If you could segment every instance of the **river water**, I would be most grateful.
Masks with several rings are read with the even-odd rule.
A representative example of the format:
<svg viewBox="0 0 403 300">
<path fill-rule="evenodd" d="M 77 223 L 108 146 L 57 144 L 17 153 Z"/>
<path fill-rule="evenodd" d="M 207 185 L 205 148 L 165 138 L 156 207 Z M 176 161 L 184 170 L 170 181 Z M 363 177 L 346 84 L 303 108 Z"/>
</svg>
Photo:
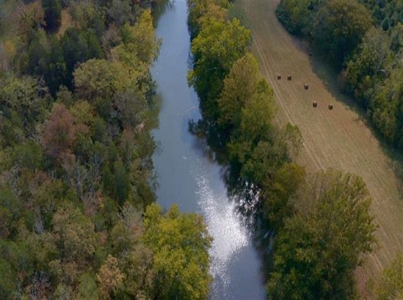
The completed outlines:
<svg viewBox="0 0 403 300">
<path fill-rule="evenodd" d="M 162 41 L 159 57 L 151 71 L 153 77 L 157 84 L 157 92 L 161 99 L 161 108 L 159 118 L 159 128 L 153 132 L 156 141 L 160 143 L 160 150 L 153 159 L 158 178 L 159 187 L 157 193 L 158 203 L 167 208 L 176 202 L 182 211 L 200 213 L 204 215 L 210 233 L 214 239 L 210 253 L 212 260 L 211 270 L 214 280 L 211 290 L 210 299 L 256 300 L 265 299 L 264 286 L 261 279 L 260 263 L 248 232 L 241 224 L 240 219 L 235 210 L 235 204 L 228 199 L 225 185 L 221 177 L 221 167 L 214 162 L 211 158 L 205 141 L 197 138 L 188 132 L 188 119 L 198 120 L 200 116 L 197 97 L 193 89 L 189 88 L 187 82 L 187 73 L 189 68 L 190 46 L 190 39 L 187 27 L 187 5 L 186 0 L 176 0 L 169 3 L 158 20 L 156 32 Z"/>
</svg>

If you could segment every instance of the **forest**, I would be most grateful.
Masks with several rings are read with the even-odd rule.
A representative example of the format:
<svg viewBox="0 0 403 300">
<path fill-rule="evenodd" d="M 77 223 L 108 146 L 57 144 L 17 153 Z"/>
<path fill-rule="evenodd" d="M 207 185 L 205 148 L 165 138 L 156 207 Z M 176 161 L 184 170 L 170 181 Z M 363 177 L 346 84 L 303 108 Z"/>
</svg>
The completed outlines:
<svg viewBox="0 0 403 300">
<path fill-rule="evenodd" d="M 304 0 L 300 1 L 290 0 L 281 0 L 276 12 L 279 19 L 291 33 L 302 36 L 311 42 L 316 51 L 326 59 L 331 64 L 338 74 L 339 87 L 343 92 L 353 96 L 358 105 L 363 109 L 373 126 L 379 133 L 385 141 L 400 151 L 403 149 L 403 142 L 401 133 L 403 129 L 403 120 L 401 82 L 402 67 L 401 63 L 403 42 L 403 27 L 401 23 L 403 15 L 403 7 L 400 1 L 342 0 L 327 1 L 323 0 Z"/>
<path fill-rule="evenodd" d="M 158 55 L 160 41 L 155 35 L 150 7 L 159 3 L 147 0 L 112 0 L 96 1 L 54 0 L 32 1 L 7 0 L 0 2 L 0 299 L 168 299 L 207 299 L 211 277 L 209 271 L 210 259 L 208 253 L 211 243 L 203 218 L 198 215 L 181 213 L 176 205 L 165 211 L 155 203 L 155 189 L 157 184 L 153 168 L 152 156 L 157 146 L 150 132 L 156 122 L 154 96 L 155 85 L 148 70 Z"/>
<path fill-rule="evenodd" d="M 251 32 L 239 20 L 233 17 L 231 3 L 224 0 L 188 0 L 190 9 L 188 21 L 192 36 L 193 67 L 187 78 L 198 94 L 203 120 L 189 123 L 191 131 L 200 136 L 205 136 L 216 153 L 217 160 L 227 170 L 225 176 L 229 193 L 239 199 L 238 205 L 241 212 L 253 219 L 256 244 L 263 259 L 268 299 L 357 299 L 362 297 L 357 288 L 354 272 L 378 246 L 374 234 L 377 227 L 370 209 L 371 198 L 362 178 L 356 175 L 330 169 L 311 174 L 295 162 L 303 140 L 297 126 L 289 124 L 281 127 L 275 122 L 276 108 L 273 91 L 260 72 L 258 62 L 250 52 Z M 282 0 L 277 12 L 283 23 L 293 33 L 303 35 L 313 43 L 341 73 L 345 88 L 353 90 L 352 75 L 360 59 L 368 60 L 365 68 L 373 68 L 374 79 L 383 76 L 371 60 L 390 51 L 388 47 L 385 52 L 369 50 L 360 58 L 361 40 L 366 37 L 370 41 L 377 37 L 371 30 L 388 35 L 378 28 L 371 29 L 374 21 L 369 8 L 374 6 L 369 3 L 365 6 L 357 2 L 344 0 L 324 1 L 304 1 Z M 384 271 L 379 280 L 368 291 L 374 299 L 399 299 L 402 295 L 402 265 L 399 256 L 392 265 Z M 382 7 L 378 13 L 380 19 L 385 14 L 394 10 L 390 7 Z M 389 19 L 391 31 L 400 27 Z"/>
<path fill-rule="evenodd" d="M 155 35 L 151 8 L 165 0 L 2 0 L 0 4 L 0 299 L 208 299 L 211 282 L 209 251 L 212 241 L 202 216 L 192 213 L 182 213 L 176 205 L 166 210 L 155 203 L 155 192 L 158 185 L 151 158 L 158 148 L 151 131 L 157 124 L 154 82 L 149 70 L 158 55 L 161 42 Z M 376 248 L 375 231 L 377 227 L 370 209 L 371 198 L 363 180 L 359 176 L 331 169 L 311 174 L 295 162 L 303 141 L 298 127 L 291 124 L 280 126 L 275 122 L 276 108 L 273 90 L 263 77 L 257 59 L 250 53 L 251 31 L 234 16 L 229 0 L 188 0 L 189 10 L 188 23 L 192 38 L 193 68 L 188 75 L 188 83 L 197 91 L 203 120 L 189 123 L 191 132 L 206 138 L 218 161 L 224 168 L 228 192 L 239 200 L 238 209 L 252 220 L 256 243 L 263 260 L 267 299 L 359 299 L 354 272 Z M 332 63 L 339 74 L 340 87 L 347 93 L 352 94 L 385 139 L 398 148 L 402 148 L 399 79 L 402 26 L 399 22 L 401 7 L 398 1 L 282 0 L 278 8 L 278 16 L 289 31 L 306 37 Z M 374 299 L 396 299 L 403 295 L 403 258 L 399 256 L 370 289 Z"/>
</svg>

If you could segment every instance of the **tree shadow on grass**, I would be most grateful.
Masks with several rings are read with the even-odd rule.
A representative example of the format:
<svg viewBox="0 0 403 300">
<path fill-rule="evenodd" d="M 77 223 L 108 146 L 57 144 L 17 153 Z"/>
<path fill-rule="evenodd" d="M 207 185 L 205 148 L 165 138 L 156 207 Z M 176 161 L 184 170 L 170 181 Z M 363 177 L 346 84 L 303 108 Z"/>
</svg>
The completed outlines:
<svg viewBox="0 0 403 300">
<path fill-rule="evenodd" d="M 330 66 L 330 64 L 319 54 L 312 49 L 308 42 L 304 41 L 296 37 L 292 37 L 293 43 L 299 50 L 304 51 L 307 55 L 312 54 L 309 59 L 312 70 L 314 72 L 324 85 L 327 91 L 336 99 L 345 105 L 345 108 L 352 111 L 357 114 L 357 118 L 354 121 L 358 123 L 362 123 L 370 130 L 372 137 L 377 140 L 384 155 L 389 159 L 388 166 L 395 174 L 399 195 L 399 199 L 403 200 L 403 152 L 386 141 L 379 131 L 373 125 L 366 111 L 361 107 L 358 104 L 351 95 L 348 95 L 342 92 L 338 82 L 338 71 Z"/>
</svg>

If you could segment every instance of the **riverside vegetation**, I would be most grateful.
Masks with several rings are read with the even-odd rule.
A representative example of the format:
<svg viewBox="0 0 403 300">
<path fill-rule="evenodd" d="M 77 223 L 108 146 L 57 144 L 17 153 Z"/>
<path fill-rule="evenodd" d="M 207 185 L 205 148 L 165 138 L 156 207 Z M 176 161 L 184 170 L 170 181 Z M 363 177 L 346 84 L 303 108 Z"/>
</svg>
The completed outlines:
<svg viewBox="0 0 403 300">
<path fill-rule="evenodd" d="M 103 1 L 27 1 L 7 0 L 0 3 L 0 298 L 8 299 L 207 299 L 211 280 L 208 252 L 211 240 L 202 218 L 194 214 L 182 214 L 175 205 L 165 213 L 154 202 L 155 177 L 151 157 L 157 147 L 150 133 L 154 121 L 153 82 L 148 69 L 158 54 L 159 41 L 155 38 L 149 7 L 152 1 L 107 0 Z M 237 20 L 229 17 L 230 3 L 226 0 L 189 0 L 189 22 L 193 39 L 194 69 L 189 75 L 189 81 L 199 94 L 203 121 L 192 126 L 194 130 L 207 136 L 221 163 L 229 167 L 226 176 L 230 193 L 247 202 L 252 209 L 244 212 L 255 219 L 257 239 L 266 256 L 268 297 L 272 299 L 350 299 L 356 295 L 352 273 L 374 246 L 375 225 L 369 211 L 370 198 L 363 182 L 359 177 L 334 170 L 309 175 L 293 161 L 301 142 L 298 128 L 290 125 L 280 129 L 273 121 L 275 111 L 273 92 L 260 73 L 256 60 L 248 51 L 250 32 Z M 381 300 L 401 293 L 401 259 L 396 261 L 375 290 Z"/>
<path fill-rule="evenodd" d="M 316 50 L 318 54 L 322 55 L 336 71 L 338 75 L 339 88 L 345 93 L 349 94 L 364 111 L 373 127 L 385 142 L 395 148 L 401 154 L 403 147 L 401 131 L 403 124 L 401 81 L 402 67 L 401 60 L 403 46 L 402 42 L 403 32 L 402 18 L 403 10 L 399 1 L 371 1 L 361 0 L 347 1 L 341 0 L 327 1 L 323 0 L 307 1 L 282 0 L 277 8 L 276 14 L 287 30 L 308 40 Z M 385 270 L 379 285 L 375 289 L 375 296 L 380 299 L 397 299 L 403 297 L 401 259 L 400 254 L 392 264 L 390 268 Z"/>
<path fill-rule="evenodd" d="M 160 41 L 155 37 L 150 10 L 151 0 L 88 1 L 61 0 L 26 1 L 9 0 L 0 2 L 0 299 L 167 299 L 207 299 L 211 279 L 208 252 L 211 240 L 202 217 L 195 214 L 182 214 L 175 205 L 165 212 L 155 202 L 155 182 L 152 158 L 156 145 L 150 133 L 155 121 L 153 94 L 154 84 L 150 76 L 149 67 L 157 57 Z"/>
<path fill-rule="evenodd" d="M 327 1 L 323 0 L 309 1 L 281 0 L 276 12 L 279 19 L 290 32 L 304 37 L 310 40 L 319 53 L 332 62 L 333 66 L 339 73 L 340 88 L 345 92 L 352 95 L 357 102 L 366 112 L 373 125 L 386 141 L 400 150 L 403 148 L 403 142 L 401 134 L 403 123 L 402 103 L 400 80 L 402 67 L 401 61 L 403 42 L 402 8 L 398 1 L 389 1 L 341 0 Z"/>
<path fill-rule="evenodd" d="M 370 196 L 362 179 L 355 175 L 334 170 L 327 170 L 314 174 L 307 174 L 304 168 L 294 163 L 301 141 L 298 129 L 290 124 L 280 129 L 274 122 L 275 109 L 272 90 L 263 78 L 255 58 L 249 53 L 250 33 L 237 19 L 230 17 L 234 14 L 232 5 L 226 0 L 188 0 L 190 10 L 189 23 L 192 36 L 193 68 L 189 74 L 189 82 L 198 93 L 203 120 L 197 123 L 191 121 L 190 129 L 197 134 L 205 136 L 215 153 L 215 157 L 224 167 L 229 193 L 237 199 L 241 212 L 253 218 L 256 243 L 264 258 L 268 299 L 351 299 L 359 298 L 353 271 L 365 261 L 365 256 L 376 248 L 374 233 L 377 226 L 370 212 Z M 296 6 L 295 16 L 288 16 L 287 22 L 314 24 L 311 20 L 301 21 L 300 16 L 315 10 L 320 3 L 329 6 L 318 17 L 316 31 L 321 37 L 317 44 L 327 50 L 332 61 L 339 62 L 349 57 L 353 48 L 360 44 L 360 37 L 371 24 L 366 17 L 370 16 L 365 7 L 348 1 L 291 1 L 282 1 L 279 8 Z M 397 260 L 373 289 L 374 298 L 381 299 L 399 298 L 401 294 L 401 260 Z M 345 24 L 345 31 L 337 31 L 340 24 L 330 24 L 326 33 L 326 26 L 329 21 Z M 343 23 L 350 14 L 358 17 Z M 333 29 L 340 35 L 338 39 L 331 35 Z M 343 37 L 343 32 L 352 33 L 347 37 Z"/>
</svg>

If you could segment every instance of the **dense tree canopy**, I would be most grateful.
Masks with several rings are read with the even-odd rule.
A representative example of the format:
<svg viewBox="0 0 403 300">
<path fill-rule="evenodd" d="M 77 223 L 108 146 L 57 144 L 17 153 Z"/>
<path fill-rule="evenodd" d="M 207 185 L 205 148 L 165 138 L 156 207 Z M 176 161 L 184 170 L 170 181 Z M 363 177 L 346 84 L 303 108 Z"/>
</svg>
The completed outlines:
<svg viewBox="0 0 403 300">
<path fill-rule="evenodd" d="M 192 50 L 195 57 L 194 68 L 189 77 L 199 96 L 201 110 L 204 120 L 198 123 L 200 130 L 207 131 L 208 141 L 214 150 L 221 154 L 219 161 L 227 166 L 225 176 L 229 192 L 239 200 L 238 207 L 246 216 L 250 216 L 258 226 L 254 229 L 265 260 L 268 295 L 270 299 L 349 299 L 355 295 L 353 272 L 362 262 L 365 254 L 371 252 L 375 241 L 374 232 L 376 227 L 369 212 L 370 198 L 362 179 L 354 175 L 331 170 L 317 174 L 307 174 L 303 168 L 292 161 L 301 146 L 301 135 L 297 127 L 289 124 L 282 128 L 273 123 L 275 108 L 273 91 L 261 75 L 256 59 L 235 41 L 225 44 L 227 35 L 222 27 L 226 18 L 220 17 L 205 23 L 207 16 L 217 15 L 227 6 L 221 5 L 219 9 L 215 6 L 219 1 L 190 1 L 189 21 L 193 33 Z M 295 23 L 299 17 L 306 18 L 299 26 L 301 31 L 313 18 L 313 13 L 321 10 L 322 19 L 317 19 L 316 27 L 321 22 L 326 26 L 328 35 L 339 34 L 338 39 L 329 51 L 329 55 L 336 55 L 340 49 L 347 50 L 340 59 L 342 60 L 352 53 L 353 49 L 344 49 L 347 43 L 358 43 L 372 22 L 370 16 L 360 4 L 337 0 L 327 4 L 323 1 L 285 1 L 281 3 L 308 6 L 293 16 Z M 352 16 L 364 12 L 356 23 L 343 19 L 343 11 L 346 7 L 352 10 Z M 357 27 L 360 31 L 358 35 L 353 30 Z M 381 52 L 378 59 L 382 61 L 383 57 Z M 219 142 L 211 139 L 212 134 Z"/>
<path fill-rule="evenodd" d="M 212 240 L 201 217 L 195 214 L 181 215 L 177 206 L 172 206 L 165 215 L 162 215 L 162 211 L 160 207 L 156 205 L 152 205 L 147 208 L 145 216 L 145 243 L 154 252 L 153 267 L 156 273 L 156 290 L 152 298 L 167 299 L 172 299 L 177 297 L 181 299 L 206 299 L 209 291 L 209 285 L 212 280 L 209 270 L 209 260 L 208 251 Z"/>
<path fill-rule="evenodd" d="M 192 51 L 194 55 L 195 63 L 194 69 L 189 75 L 191 85 L 194 86 L 201 100 L 201 108 L 206 119 L 215 121 L 217 118 L 217 99 L 223 86 L 223 79 L 228 73 L 234 63 L 246 53 L 248 45 L 250 41 L 250 34 L 249 30 L 240 25 L 240 21 L 236 19 L 226 22 L 212 18 L 202 28 L 199 35 L 192 41 Z"/>
<path fill-rule="evenodd" d="M 61 17 L 62 7 L 61 0 L 43 0 L 42 2 L 42 6 L 44 10 L 44 17 L 46 24 L 46 28 L 50 30 L 54 30 L 58 28 L 61 24 Z"/>
<path fill-rule="evenodd" d="M 387 70 L 391 63 L 392 55 L 390 51 L 391 40 L 386 33 L 379 29 L 371 28 L 366 34 L 356 53 L 347 65 L 346 75 L 347 83 L 351 88 L 353 93 L 357 100 L 361 102 L 364 107 L 368 107 L 369 102 L 373 99 L 376 92 L 376 88 L 384 81 Z"/>
<path fill-rule="evenodd" d="M 403 296 L 403 255 L 398 255 L 394 260 L 389 268 L 385 269 L 380 280 L 375 287 L 375 295 L 376 299 L 380 300 L 395 299 L 401 299 Z"/>
<path fill-rule="evenodd" d="M 375 128 L 387 142 L 402 150 L 403 144 L 400 138 L 402 113 L 399 97 L 399 79 L 401 67 L 401 56 L 403 44 L 403 27 L 401 23 L 403 11 L 403 7 L 399 1 L 337 0 L 332 1 L 320 0 L 307 1 L 281 0 L 276 11 L 278 17 L 288 30 L 294 33 L 303 35 L 313 42 L 319 53 L 329 59 L 340 72 L 338 80 L 342 91 L 351 94 L 365 110 L 370 120 Z"/>
<path fill-rule="evenodd" d="M 284 228 L 278 236 L 274 259 L 274 271 L 270 276 L 268 287 L 268 294 L 271 299 L 350 299 L 355 292 L 352 282 L 352 271 L 363 262 L 363 254 L 370 253 L 375 241 L 374 232 L 376 228 L 369 211 L 370 201 L 368 192 L 362 179 L 351 174 L 342 174 L 341 172 L 329 170 L 307 178 L 301 189 L 295 215 L 286 220 Z"/>
<path fill-rule="evenodd" d="M 151 134 L 154 86 L 149 69 L 157 56 L 160 42 L 156 37 L 148 1 L 43 1 L 19 2 L 14 0 L 0 3 L 0 264 L 0 299 L 152 299 L 180 295 L 184 299 L 207 299 L 210 283 L 208 251 L 211 241 L 202 218 L 194 214 L 182 214 L 176 206 L 163 215 L 161 208 L 155 204 L 155 184 L 152 158 L 156 145 Z M 175 264 L 172 269 L 165 261 Z"/>
<path fill-rule="evenodd" d="M 312 30 L 312 34 L 315 44 L 321 52 L 326 54 L 330 61 L 334 62 L 336 66 L 340 66 L 352 53 L 361 41 L 367 31 L 371 26 L 372 21 L 370 13 L 365 8 L 365 7 L 356 1 L 346 0 L 334 0 L 332 1 L 327 1 L 319 10 L 316 15 Z"/>
</svg>

